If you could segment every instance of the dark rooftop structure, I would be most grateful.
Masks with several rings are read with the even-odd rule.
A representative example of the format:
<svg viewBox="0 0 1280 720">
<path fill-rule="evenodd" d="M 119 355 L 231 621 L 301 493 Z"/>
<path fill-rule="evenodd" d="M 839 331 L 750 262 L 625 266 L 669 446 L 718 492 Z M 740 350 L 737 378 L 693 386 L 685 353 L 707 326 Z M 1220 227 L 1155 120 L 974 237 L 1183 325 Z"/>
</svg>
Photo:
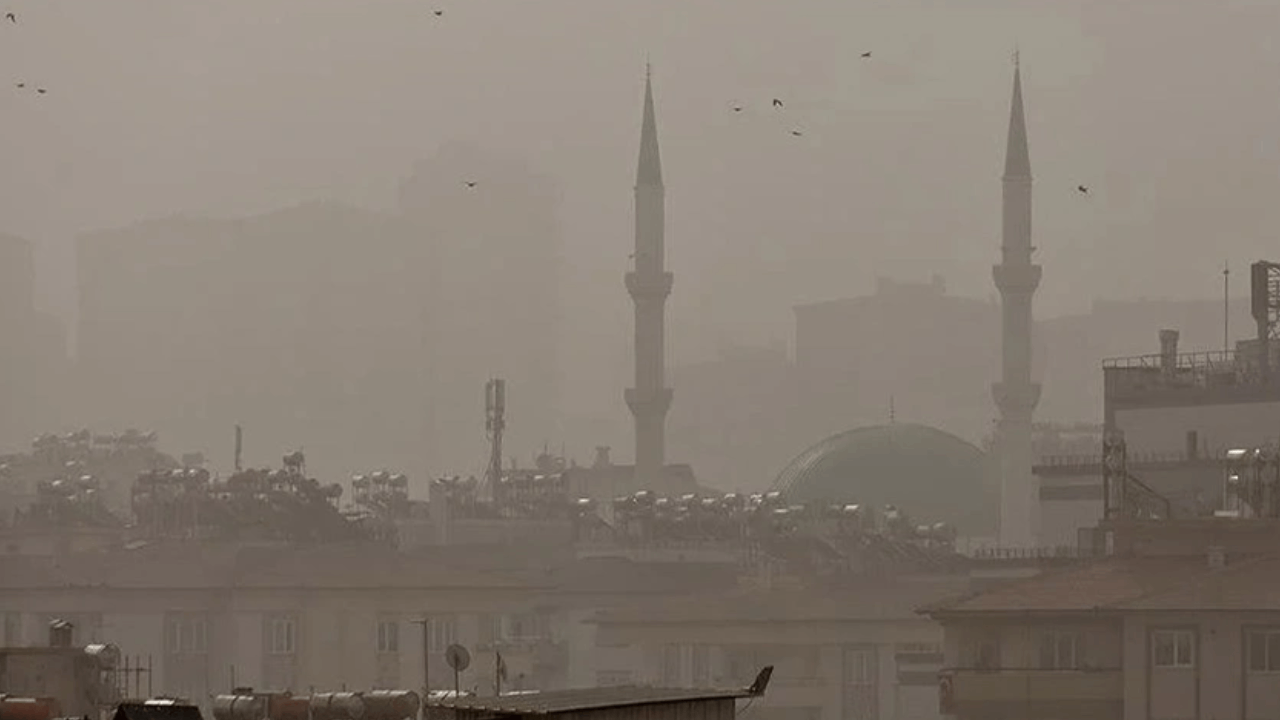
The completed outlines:
<svg viewBox="0 0 1280 720">
<path fill-rule="evenodd" d="M 703 689 L 639 687 L 635 686 L 565 690 L 550 692 L 516 693 L 492 697 L 454 696 L 426 703 L 427 714 L 437 717 L 451 717 L 457 720 L 484 720 L 513 717 L 546 716 L 565 716 L 580 720 L 593 720 L 613 717 L 640 718 L 647 720 L 733 720 L 736 714 L 736 700 L 763 696 L 774 668 L 770 666 L 762 669 L 751 687 L 736 689 Z"/>
<path fill-rule="evenodd" d="M 183 702 L 167 700 L 152 700 L 138 703 L 123 703 L 118 706 L 111 720 L 203 720 L 202 716 L 198 707 Z"/>
</svg>

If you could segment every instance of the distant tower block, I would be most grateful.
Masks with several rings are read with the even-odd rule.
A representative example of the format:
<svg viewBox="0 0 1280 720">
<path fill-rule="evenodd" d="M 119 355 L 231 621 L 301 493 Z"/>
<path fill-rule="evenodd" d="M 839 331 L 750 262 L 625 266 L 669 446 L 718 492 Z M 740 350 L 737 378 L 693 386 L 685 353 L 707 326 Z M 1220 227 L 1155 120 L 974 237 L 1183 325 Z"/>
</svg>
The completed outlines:
<svg viewBox="0 0 1280 720">
<path fill-rule="evenodd" d="M 640 147 L 635 192 L 635 224 L 634 269 L 625 276 L 625 285 L 633 301 L 635 314 L 634 341 L 635 365 L 635 385 L 625 391 L 625 400 L 635 418 L 635 486 L 660 490 L 664 483 L 665 449 L 665 418 L 672 400 L 672 392 L 665 384 L 665 303 L 673 284 L 673 274 L 665 270 L 665 219 L 664 196 L 651 81 L 647 71 Z"/>
<path fill-rule="evenodd" d="M 1037 483 L 1032 473 L 1032 417 L 1040 395 L 1040 386 L 1031 381 L 1032 300 L 1041 278 L 1041 267 L 1032 263 L 1032 181 L 1019 68 L 1016 59 L 1003 182 L 1002 261 L 993 268 L 994 282 L 1001 295 L 1002 313 L 1002 380 L 993 385 L 993 396 L 1000 414 L 997 426 L 994 446 L 1000 481 L 1000 544 L 1008 546 L 1030 546 L 1036 544 L 1038 505 Z"/>
</svg>

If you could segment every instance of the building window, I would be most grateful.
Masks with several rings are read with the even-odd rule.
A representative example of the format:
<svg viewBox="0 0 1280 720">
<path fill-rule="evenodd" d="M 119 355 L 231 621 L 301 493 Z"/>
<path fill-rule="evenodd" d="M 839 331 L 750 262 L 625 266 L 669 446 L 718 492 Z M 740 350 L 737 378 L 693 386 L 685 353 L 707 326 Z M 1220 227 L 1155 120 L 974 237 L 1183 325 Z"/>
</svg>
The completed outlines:
<svg viewBox="0 0 1280 720">
<path fill-rule="evenodd" d="M 1045 632 L 1041 637 L 1039 659 L 1039 665 L 1041 669 L 1052 670 L 1067 670 L 1079 668 L 1081 652 L 1081 637 L 1078 633 L 1070 632 L 1055 632 Z"/>
<path fill-rule="evenodd" d="M 170 617 L 168 624 L 169 652 L 173 655 L 203 655 L 207 653 L 207 621 L 205 617 L 197 615 L 178 615 Z"/>
<path fill-rule="evenodd" d="M 380 620 L 377 624 L 377 652 L 380 654 L 398 654 L 400 650 L 399 647 L 399 623 L 395 620 Z"/>
<path fill-rule="evenodd" d="M 661 685 L 668 687 L 677 687 L 681 685 L 683 677 L 682 656 L 682 646 L 674 644 L 663 645 L 660 667 Z"/>
<path fill-rule="evenodd" d="M 482 647 L 486 647 L 498 642 L 502 639 L 502 619 L 500 615 L 486 614 L 478 615 L 477 621 L 478 625 L 478 644 Z"/>
<path fill-rule="evenodd" d="M 841 717 L 845 720 L 874 720 L 879 717 L 878 696 L 877 648 L 870 646 L 863 647 L 846 647 L 843 652 L 843 667 L 842 710 Z"/>
<path fill-rule="evenodd" d="M 597 687 L 614 687 L 627 686 L 632 684 L 632 673 L 629 671 L 607 670 L 597 671 Z"/>
<path fill-rule="evenodd" d="M 267 622 L 267 652 L 271 655 L 293 655 L 296 651 L 296 622 L 292 616 L 273 616 Z"/>
<path fill-rule="evenodd" d="M 1189 630 L 1161 630 L 1153 632 L 1153 666 L 1157 668 L 1194 668 L 1194 633 Z"/>
<path fill-rule="evenodd" d="M 857 686 L 875 684 L 875 654 L 873 650 L 867 649 L 845 650 L 845 684 Z"/>
<path fill-rule="evenodd" d="M 22 617 L 21 613 L 15 612 L 6 612 L 1 614 L 3 617 L 3 623 L 0 627 L 0 647 L 20 647 L 23 641 L 22 634 Z"/>
<path fill-rule="evenodd" d="M 708 647 L 704 645 L 693 645 L 690 650 L 691 656 L 691 679 L 693 687 L 707 687 L 711 685 L 710 652 Z"/>
<path fill-rule="evenodd" d="M 430 647 L 433 654 L 443 654 L 449 646 L 457 642 L 457 626 L 456 619 L 452 617 L 435 617 L 430 620 L 431 635 Z"/>
<path fill-rule="evenodd" d="M 545 615 L 537 613 L 514 614 L 508 618 L 508 628 L 507 637 L 513 640 L 535 640 L 549 637 L 549 618 Z"/>
<path fill-rule="evenodd" d="M 1268 630 L 1264 631 L 1251 631 L 1248 635 L 1248 649 L 1249 673 L 1280 673 L 1280 630 Z"/>
</svg>

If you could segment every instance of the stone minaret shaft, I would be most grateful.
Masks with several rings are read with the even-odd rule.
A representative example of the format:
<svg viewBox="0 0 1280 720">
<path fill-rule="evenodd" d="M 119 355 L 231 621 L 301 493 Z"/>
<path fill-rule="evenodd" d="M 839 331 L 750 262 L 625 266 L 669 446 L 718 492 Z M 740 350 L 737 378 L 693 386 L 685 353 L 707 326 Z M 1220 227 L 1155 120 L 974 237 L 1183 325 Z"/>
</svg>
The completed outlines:
<svg viewBox="0 0 1280 720">
<path fill-rule="evenodd" d="M 1032 182 L 1019 69 L 1016 62 L 1003 182 L 1002 261 L 993 268 L 994 282 L 1001 295 L 1002 313 L 1002 380 L 993 385 L 993 396 L 1000 413 L 994 445 L 1000 481 L 1000 544 L 1008 546 L 1030 546 L 1036 543 L 1038 508 L 1038 485 L 1032 473 L 1032 417 L 1040 395 L 1040 386 L 1031 380 L 1032 300 L 1041 278 L 1041 267 L 1032 263 Z"/>
<path fill-rule="evenodd" d="M 624 393 L 635 422 L 635 485 L 659 490 L 664 481 L 665 451 L 665 418 L 672 400 L 672 392 L 665 384 L 665 303 L 673 284 L 673 274 L 665 270 L 664 228 L 665 224 L 664 193 L 650 78 L 646 75 L 646 83 L 639 157 L 635 190 L 635 227 L 634 270 L 626 274 L 625 283 L 634 304 L 635 317 L 634 338 L 635 368 L 635 385 Z"/>
</svg>

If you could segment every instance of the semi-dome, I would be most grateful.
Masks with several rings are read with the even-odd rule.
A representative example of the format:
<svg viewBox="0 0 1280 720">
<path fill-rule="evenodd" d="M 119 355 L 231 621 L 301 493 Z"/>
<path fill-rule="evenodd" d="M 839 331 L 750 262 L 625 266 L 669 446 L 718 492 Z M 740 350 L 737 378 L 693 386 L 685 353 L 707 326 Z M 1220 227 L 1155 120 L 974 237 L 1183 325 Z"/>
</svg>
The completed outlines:
<svg viewBox="0 0 1280 720">
<path fill-rule="evenodd" d="M 772 489 L 783 491 L 789 501 L 804 504 L 815 502 L 838 503 L 858 503 L 878 508 L 888 504 L 896 505 L 919 522 L 951 522 L 962 534 L 983 536 L 996 533 L 998 521 L 998 495 L 990 485 L 987 454 L 969 442 L 940 430 L 922 425 L 899 423 L 858 428 L 829 437 L 799 454 L 778 476 Z"/>
</svg>

